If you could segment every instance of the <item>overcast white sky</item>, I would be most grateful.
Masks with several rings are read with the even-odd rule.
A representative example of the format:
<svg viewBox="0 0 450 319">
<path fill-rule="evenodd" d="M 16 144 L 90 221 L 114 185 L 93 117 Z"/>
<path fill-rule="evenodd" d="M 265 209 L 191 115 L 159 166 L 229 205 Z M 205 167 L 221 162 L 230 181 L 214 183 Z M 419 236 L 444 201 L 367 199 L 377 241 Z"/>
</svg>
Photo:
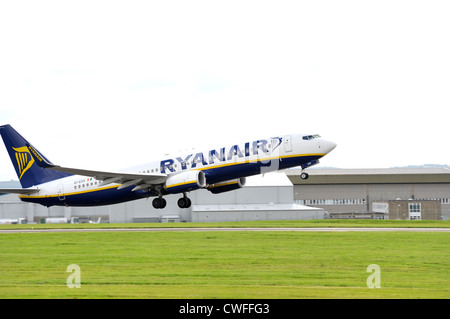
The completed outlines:
<svg viewBox="0 0 450 319">
<path fill-rule="evenodd" d="M 373 1 L 128 1 L 0 1 L 0 125 L 10 124 L 53 162 L 60 165 L 97 169 L 115 169 L 150 161 L 162 153 L 195 146 L 221 146 L 257 136 L 279 135 L 292 132 L 318 133 L 338 144 L 337 148 L 322 160 L 322 165 L 346 168 L 373 168 L 432 163 L 450 164 L 449 132 L 450 112 L 450 1 L 377 0 Z M 17 179 L 5 148 L 0 146 L 0 180 Z"/>
</svg>

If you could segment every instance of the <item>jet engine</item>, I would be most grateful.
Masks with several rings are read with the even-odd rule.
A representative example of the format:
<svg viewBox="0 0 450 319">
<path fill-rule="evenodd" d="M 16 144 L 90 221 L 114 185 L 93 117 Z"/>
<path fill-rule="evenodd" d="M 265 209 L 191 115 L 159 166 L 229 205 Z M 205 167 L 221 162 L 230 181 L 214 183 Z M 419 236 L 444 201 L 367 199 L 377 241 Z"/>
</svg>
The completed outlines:
<svg viewBox="0 0 450 319">
<path fill-rule="evenodd" d="M 206 185 L 206 180 L 204 172 L 200 171 L 189 171 L 185 172 L 170 176 L 167 180 L 165 184 L 165 188 L 168 194 L 173 194 L 182 193 L 187 192 L 201 188 L 204 188 Z"/>
<path fill-rule="evenodd" d="M 227 181 L 210 185 L 207 189 L 211 192 L 215 194 L 217 194 L 234 190 L 244 187 L 246 182 L 246 179 L 247 178 L 243 177 L 241 178 Z"/>
</svg>

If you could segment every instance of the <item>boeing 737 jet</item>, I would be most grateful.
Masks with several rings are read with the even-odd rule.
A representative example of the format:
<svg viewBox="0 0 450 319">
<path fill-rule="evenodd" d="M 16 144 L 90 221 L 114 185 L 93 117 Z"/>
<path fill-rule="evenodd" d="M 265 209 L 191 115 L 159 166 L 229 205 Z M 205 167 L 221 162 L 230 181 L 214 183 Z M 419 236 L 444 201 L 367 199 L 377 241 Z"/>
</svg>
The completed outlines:
<svg viewBox="0 0 450 319">
<path fill-rule="evenodd" d="M 63 206 L 94 206 L 114 204 L 149 197 L 155 197 L 152 203 L 154 208 L 161 209 L 167 206 L 163 196 L 170 194 L 182 194 L 177 204 L 181 208 L 191 207 L 191 201 L 186 194 L 199 189 L 206 189 L 215 194 L 231 191 L 241 188 L 245 185 L 246 177 L 299 166 L 303 169 L 319 163 L 319 159 L 333 150 L 337 146 L 333 142 L 323 139 L 318 135 L 296 134 L 262 138 L 257 140 L 245 140 L 229 146 L 221 146 L 203 151 L 197 151 L 166 157 L 160 160 L 126 169 L 114 171 L 102 171 L 56 166 L 9 125 L 0 126 L 0 133 L 23 189 L 0 189 L 0 193 L 17 193 L 22 201 L 41 204 L 48 207 L 56 205 Z M 302 179 L 308 178 L 308 173 L 302 172 Z"/>
</svg>

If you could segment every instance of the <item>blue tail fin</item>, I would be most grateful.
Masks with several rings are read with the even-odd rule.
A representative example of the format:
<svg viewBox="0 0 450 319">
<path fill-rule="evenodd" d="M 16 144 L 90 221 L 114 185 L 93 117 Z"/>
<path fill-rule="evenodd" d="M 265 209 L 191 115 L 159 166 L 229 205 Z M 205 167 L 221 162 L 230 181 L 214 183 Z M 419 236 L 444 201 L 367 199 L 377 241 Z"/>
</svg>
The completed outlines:
<svg viewBox="0 0 450 319">
<path fill-rule="evenodd" d="M 22 136 L 9 125 L 0 126 L 0 134 L 2 137 L 7 150 L 10 156 L 11 160 L 21 184 L 23 188 L 27 188 L 44 183 L 66 177 L 72 175 L 66 173 L 54 171 L 54 170 L 42 168 L 36 164 L 34 159 L 30 152 L 29 146 L 29 142 L 25 140 Z M 48 162 L 51 162 L 40 153 L 38 153 Z"/>
</svg>

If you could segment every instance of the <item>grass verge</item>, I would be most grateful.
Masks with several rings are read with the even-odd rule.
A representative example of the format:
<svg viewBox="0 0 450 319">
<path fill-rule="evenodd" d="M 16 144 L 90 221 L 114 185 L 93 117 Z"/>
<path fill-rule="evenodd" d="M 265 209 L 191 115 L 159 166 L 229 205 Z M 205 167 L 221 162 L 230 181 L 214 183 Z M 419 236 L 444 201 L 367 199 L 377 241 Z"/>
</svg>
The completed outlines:
<svg viewBox="0 0 450 319">
<path fill-rule="evenodd" d="M 342 232 L 207 232 L 150 232 L 62 233 L 20 233 L 0 234 L 0 298 L 241 298 L 450 298 L 450 234 L 440 232 Z M 81 270 L 81 288 L 68 289 L 66 282 L 69 275 L 66 270 L 70 264 L 78 264 Z M 381 289 L 368 289 L 366 282 L 368 277 L 367 266 L 375 263 L 380 267 Z"/>
<path fill-rule="evenodd" d="M 72 228 L 76 229 L 87 228 L 101 228 L 105 229 L 124 228 L 188 228 L 192 227 L 201 228 L 237 228 L 260 227 L 299 228 L 326 227 L 330 228 L 349 227 L 365 228 L 368 227 L 379 227 L 394 228 L 398 227 L 417 228 L 450 228 L 450 221 L 414 220 L 287 220 L 281 221 L 247 221 L 235 222 L 197 223 L 131 223 L 77 224 L 35 224 L 13 225 L 0 225 L 0 229 L 47 229 Z"/>
</svg>

